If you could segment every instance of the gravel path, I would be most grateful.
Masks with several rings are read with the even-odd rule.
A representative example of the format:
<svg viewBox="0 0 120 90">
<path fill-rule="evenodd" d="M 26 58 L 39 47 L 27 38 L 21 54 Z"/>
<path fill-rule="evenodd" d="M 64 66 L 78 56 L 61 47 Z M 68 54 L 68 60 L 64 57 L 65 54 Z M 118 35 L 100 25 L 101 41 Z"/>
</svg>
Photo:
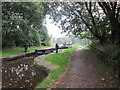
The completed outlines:
<svg viewBox="0 0 120 90">
<path fill-rule="evenodd" d="M 74 52 L 72 56 L 71 56 L 69 68 L 63 75 L 63 76 L 59 78 L 59 80 L 55 83 L 58 89 L 59 88 L 107 88 L 112 87 L 109 84 L 107 79 L 105 78 L 104 77 L 104 72 L 102 71 L 97 68 L 96 67 L 96 58 L 94 54 L 90 51 L 86 50 L 76 50 L 78 51 Z"/>
</svg>

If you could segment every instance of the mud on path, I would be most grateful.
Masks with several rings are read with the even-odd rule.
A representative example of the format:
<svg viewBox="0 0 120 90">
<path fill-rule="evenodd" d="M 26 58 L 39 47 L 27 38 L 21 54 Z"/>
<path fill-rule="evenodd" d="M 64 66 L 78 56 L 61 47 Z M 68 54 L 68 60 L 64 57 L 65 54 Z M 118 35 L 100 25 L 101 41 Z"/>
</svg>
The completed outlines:
<svg viewBox="0 0 120 90">
<path fill-rule="evenodd" d="M 78 51 L 74 52 L 72 56 L 71 56 L 69 68 L 64 74 L 62 78 L 61 76 L 60 78 L 56 83 L 56 87 L 59 88 L 110 88 L 111 86 L 108 82 L 107 78 L 106 77 L 105 79 L 103 74 L 106 73 L 102 71 L 97 68 L 96 65 L 97 62 L 96 57 L 91 51 L 85 50 L 76 50 Z"/>
</svg>

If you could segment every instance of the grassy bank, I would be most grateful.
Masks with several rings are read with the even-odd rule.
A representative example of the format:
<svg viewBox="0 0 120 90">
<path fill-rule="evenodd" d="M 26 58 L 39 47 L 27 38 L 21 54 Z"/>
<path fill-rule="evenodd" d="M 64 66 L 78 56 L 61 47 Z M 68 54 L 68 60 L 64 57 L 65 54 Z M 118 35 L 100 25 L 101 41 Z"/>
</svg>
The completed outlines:
<svg viewBox="0 0 120 90">
<path fill-rule="evenodd" d="M 74 52 L 78 47 L 78 45 L 72 45 L 72 48 L 59 50 L 60 51 L 70 52 Z"/>
<path fill-rule="evenodd" d="M 19 47 L 15 47 L 15 48 L 8 49 L 4 49 L 2 52 L 2 57 L 6 56 L 10 56 L 17 55 L 24 53 L 24 48 Z M 55 47 L 53 46 L 40 46 L 42 47 L 35 46 L 31 46 L 33 47 L 29 47 L 27 51 L 34 51 L 36 49 L 42 49 L 51 47 Z M 70 51 L 70 52 L 74 51 L 74 49 L 78 46 L 74 45 L 72 46 L 74 47 L 67 50 L 67 49 L 62 50 L 65 51 Z M 0 55 L 0 57 L 1 57 L 1 56 Z"/>
<path fill-rule="evenodd" d="M 19 47 L 15 47 L 17 48 L 7 49 L 3 50 L 2 53 L 2 57 L 7 56 L 18 55 L 24 53 L 24 48 Z M 30 47 L 29 46 L 28 51 L 34 51 L 36 49 L 42 49 L 51 47 L 53 46 L 45 46 L 37 47 L 33 46 L 35 47 Z"/>
<path fill-rule="evenodd" d="M 55 65 L 59 65 L 59 68 L 56 69 L 50 72 L 46 79 L 41 83 L 37 86 L 35 87 L 38 88 L 44 88 L 51 87 L 54 83 L 65 70 L 68 66 L 69 59 L 72 54 L 71 53 L 67 53 L 69 52 L 73 51 L 72 52 L 76 50 L 78 46 L 73 46 L 73 47 L 66 50 L 65 48 L 65 52 L 66 51 L 68 52 L 63 53 L 52 54 L 45 58 L 46 61 L 50 62 Z"/>
<path fill-rule="evenodd" d="M 87 46 L 84 46 L 83 48 L 84 50 L 88 50 L 91 49 Z"/>
</svg>

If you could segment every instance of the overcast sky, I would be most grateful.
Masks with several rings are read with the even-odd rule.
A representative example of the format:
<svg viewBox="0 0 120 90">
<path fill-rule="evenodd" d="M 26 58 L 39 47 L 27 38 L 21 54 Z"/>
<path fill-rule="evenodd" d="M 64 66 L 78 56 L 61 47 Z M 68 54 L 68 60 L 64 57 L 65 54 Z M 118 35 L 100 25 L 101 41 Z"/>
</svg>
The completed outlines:
<svg viewBox="0 0 120 90">
<path fill-rule="evenodd" d="M 51 21 L 47 16 L 46 21 L 46 26 L 48 30 L 48 33 L 51 37 L 52 34 L 52 37 L 58 38 L 63 36 L 67 36 L 66 35 L 65 33 L 61 34 L 62 30 L 58 27 L 52 23 L 51 22 Z"/>
</svg>

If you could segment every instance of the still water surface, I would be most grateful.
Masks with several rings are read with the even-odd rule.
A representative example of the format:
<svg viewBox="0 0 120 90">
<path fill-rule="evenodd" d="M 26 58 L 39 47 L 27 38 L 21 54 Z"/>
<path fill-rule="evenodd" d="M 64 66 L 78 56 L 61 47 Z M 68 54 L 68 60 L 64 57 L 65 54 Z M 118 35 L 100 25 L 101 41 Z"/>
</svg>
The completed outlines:
<svg viewBox="0 0 120 90">
<path fill-rule="evenodd" d="M 15 61 L 7 61 L 2 63 L 2 87 L 5 88 L 25 88 L 32 89 L 39 83 L 43 81 L 43 80 L 47 75 L 46 71 L 45 73 L 41 68 L 37 68 L 40 67 L 33 64 L 34 58 L 35 57 L 26 57 L 26 58 L 14 60 Z"/>
</svg>

